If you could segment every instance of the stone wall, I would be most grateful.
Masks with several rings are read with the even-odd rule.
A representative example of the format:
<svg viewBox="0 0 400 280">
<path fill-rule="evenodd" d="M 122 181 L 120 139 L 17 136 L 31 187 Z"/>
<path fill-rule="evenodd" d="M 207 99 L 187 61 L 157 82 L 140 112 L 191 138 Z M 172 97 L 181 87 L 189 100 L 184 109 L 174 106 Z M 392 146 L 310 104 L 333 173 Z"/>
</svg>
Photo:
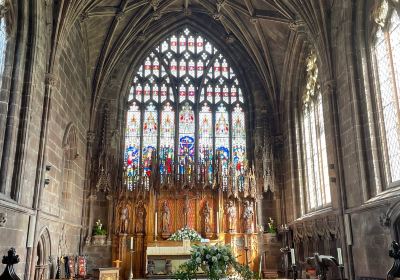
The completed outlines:
<svg viewBox="0 0 400 280">
<path fill-rule="evenodd" d="M 371 86 L 369 58 L 366 51 L 368 34 L 364 34 L 366 27 L 366 20 L 370 19 L 369 9 L 373 1 L 364 1 L 354 5 L 348 1 L 335 1 L 326 20 L 330 26 L 328 34 L 330 42 L 333 80 L 324 82 L 324 77 L 328 75 L 326 65 L 320 67 L 321 87 L 323 94 L 325 126 L 328 143 L 328 158 L 332 205 L 322 210 L 301 215 L 299 207 L 300 202 L 299 191 L 301 184 L 297 167 L 299 156 L 295 149 L 299 143 L 296 137 L 296 116 L 290 110 L 290 105 L 295 106 L 295 95 L 285 102 L 290 104 L 285 112 L 284 126 L 284 165 L 283 172 L 285 179 L 284 188 L 285 198 L 284 211 L 295 233 L 306 224 L 317 224 L 319 219 L 337 217 L 337 225 L 339 229 L 335 246 L 343 248 L 347 275 L 353 279 L 363 277 L 385 278 L 392 262 L 388 255 L 388 251 L 393 235 L 391 231 L 396 215 L 385 225 L 380 225 L 380 218 L 387 213 L 395 201 L 399 191 L 395 189 L 377 194 L 377 189 L 384 189 L 382 185 L 383 179 L 379 173 L 379 164 L 376 160 L 376 140 L 380 138 L 374 131 L 374 124 L 371 120 L 373 112 L 366 99 Z M 319 253 L 337 255 L 334 249 L 319 246 L 318 238 L 305 241 L 297 238 L 296 245 L 301 247 L 300 260 L 304 261 L 304 252 L 308 252 L 309 257 L 315 248 Z M 289 83 L 282 87 L 289 87 L 293 93 L 301 94 L 304 84 Z M 309 45 L 316 41 L 305 28 Z M 327 50 L 318 45 L 313 45 L 321 54 Z M 304 64 L 300 57 L 294 63 Z M 296 67 L 290 75 L 296 72 Z"/>
<path fill-rule="evenodd" d="M 36 265 L 36 242 L 40 239 L 39 235 L 43 233 L 51 245 L 47 250 L 47 255 L 57 256 L 61 254 L 78 254 L 81 235 L 82 221 L 83 191 L 85 183 L 86 139 L 90 116 L 90 94 L 87 77 L 87 51 L 86 42 L 78 21 L 59 43 L 52 73 L 48 75 L 51 50 L 56 48 L 52 42 L 52 13 L 53 9 L 51 1 L 39 1 L 35 10 L 28 10 L 28 1 L 15 1 L 16 10 L 25 15 L 15 28 L 18 32 L 19 46 L 15 51 L 15 60 L 7 58 L 6 67 L 14 67 L 15 73 L 11 80 L 14 90 L 8 92 L 10 103 L 0 109 L 3 115 L 7 115 L 6 121 L 10 121 L 10 112 L 17 117 L 13 119 L 11 147 L 7 160 L 3 159 L 2 173 L 7 175 L 7 180 L 2 180 L 2 185 L 5 189 L 5 193 L 0 195 L 0 213 L 7 213 L 7 222 L 0 229 L 0 256 L 5 255 L 10 247 L 15 247 L 21 261 L 16 267 L 17 273 L 22 280 L 30 274 L 33 278 L 34 268 L 26 264 L 26 259 Z M 44 125 L 45 95 L 51 87 L 50 107 L 47 133 L 43 129 Z M 43 179 L 49 179 L 49 184 L 45 184 L 39 180 L 42 168 L 37 164 L 44 153 L 44 164 L 51 166 L 50 171 L 44 171 Z M 71 143 L 66 140 L 70 131 L 74 136 L 73 144 L 77 148 L 71 150 Z M 44 139 L 48 140 L 43 151 L 40 147 Z M 1 144 L 0 149 L 4 152 L 6 144 Z M 8 48 L 14 47 L 12 37 Z M 11 101 L 15 102 L 15 107 L 11 108 Z M 4 265 L 0 264 L 0 271 L 4 270 Z M 4 167 L 6 163 L 8 167 L 6 174 Z M 72 155 L 65 159 L 68 152 Z M 3 87 L 3 92 L 10 88 Z M 36 25 L 28 25 L 32 21 Z M 24 51 L 23 46 L 28 46 Z M 63 188 L 68 188 L 66 192 Z"/>
</svg>

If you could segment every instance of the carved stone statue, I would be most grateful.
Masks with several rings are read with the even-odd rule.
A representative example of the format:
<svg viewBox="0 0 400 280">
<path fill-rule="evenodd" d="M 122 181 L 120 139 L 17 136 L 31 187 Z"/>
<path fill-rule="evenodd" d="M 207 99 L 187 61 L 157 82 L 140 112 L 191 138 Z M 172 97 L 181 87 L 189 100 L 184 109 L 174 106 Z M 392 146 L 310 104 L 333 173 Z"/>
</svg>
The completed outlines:
<svg viewBox="0 0 400 280">
<path fill-rule="evenodd" d="M 227 218 L 228 232 L 230 233 L 234 233 L 236 229 L 235 225 L 236 221 L 236 208 L 232 200 L 230 200 L 227 205 L 227 209 L 226 212 Z"/>
<path fill-rule="evenodd" d="M 129 210 L 126 204 L 121 208 L 120 212 L 119 227 L 119 232 L 124 234 L 127 233 L 128 229 L 129 219 Z"/>
<path fill-rule="evenodd" d="M 244 233 L 253 233 L 253 221 L 254 215 L 253 204 L 246 200 L 244 203 L 243 218 L 243 225 Z"/>
<path fill-rule="evenodd" d="M 204 207 L 202 211 L 202 214 L 204 222 L 204 233 L 207 238 L 209 238 L 211 235 L 211 229 L 210 225 L 211 211 L 208 200 L 207 202 L 206 200 Z"/>
<path fill-rule="evenodd" d="M 162 234 L 169 234 L 170 216 L 170 210 L 167 204 L 167 201 L 164 201 L 163 204 L 161 211 L 162 216 L 161 219 L 162 225 L 161 223 L 162 230 Z"/>
<path fill-rule="evenodd" d="M 188 217 L 190 208 L 189 205 L 189 197 L 186 193 L 184 197 L 184 206 L 183 210 L 184 216 L 184 226 L 187 227 L 188 225 Z"/>
<path fill-rule="evenodd" d="M 138 233 L 144 233 L 145 229 L 146 211 L 142 201 L 139 201 L 136 212 L 136 219 L 135 232 Z"/>
</svg>

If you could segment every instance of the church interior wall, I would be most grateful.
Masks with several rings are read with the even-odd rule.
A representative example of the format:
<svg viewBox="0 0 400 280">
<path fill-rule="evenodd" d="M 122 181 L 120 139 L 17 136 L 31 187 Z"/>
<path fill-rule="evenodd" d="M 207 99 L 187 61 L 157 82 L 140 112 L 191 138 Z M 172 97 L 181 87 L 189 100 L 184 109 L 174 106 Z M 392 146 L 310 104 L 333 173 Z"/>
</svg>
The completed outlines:
<svg viewBox="0 0 400 280">
<path fill-rule="evenodd" d="M 302 260 L 316 251 L 322 254 L 335 254 L 335 247 L 346 248 L 346 272 L 349 277 L 369 277 L 384 278 L 391 263 L 386 248 L 394 237 L 391 229 L 395 221 L 388 224 L 381 224 L 382 217 L 396 201 L 397 188 L 376 196 L 377 189 L 384 188 L 382 162 L 375 138 L 379 138 L 373 110 L 365 92 L 373 93 L 373 85 L 368 82 L 371 78 L 367 34 L 368 9 L 373 3 L 369 0 L 365 4 L 348 1 L 335 1 L 328 18 L 330 49 L 326 50 L 314 40 L 304 25 L 290 32 L 297 36 L 282 72 L 287 76 L 280 86 L 282 109 L 278 114 L 266 101 L 266 93 L 256 67 L 250 63 L 241 66 L 248 84 L 246 89 L 252 94 L 251 123 L 247 132 L 252 134 L 251 152 L 257 171 L 258 188 L 263 188 L 262 160 L 263 146 L 267 138 L 273 142 L 275 163 L 275 190 L 260 198 L 264 228 L 270 216 L 280 224 L 288 223 L 293 231 L 295 247 Z M 88 261 L 89 269 L 111 264 L 111 246 L 86 246 L 84 240 L 87 234 L 89 193 L 86 186 L 94 187 L 98 178 L 88 170 L 87 166 L 98 166 L 104 117 L 107 113 L 107 130 L 108 152 L 114 163 L 121 160 L 121 142 L 124 134 L 118 131 L 124 127 L 124 86 L 128 65 L 131 61 L 125 57 L 134 51 L 129 49 L 113 68 L 95 106 L 91 102 L 92 93 L 90 76 L 93 70 L 88 58 L 87 32 L 95 32 L 86 28 L 80 20 L 71 26 L 67 36 L 60 39 L 53 73 L 56 78 L 52 85 L 52 94 L 45 159 L 52 169 L 44 174 L 50 181 L 48 185 L 37 187 L 39 148 L 42 139 L 42 119 L 45 102 L 46 78 L 52 45 L 52 6 L 49 1 L 39 1 L 35 11 L 29 11 L 24 0 L 15 1 L 15 12 L 29 15 L 26 19 L 20 21 L 10 37 L 0 103 L 0 158 L 4 153 L 5 142 L 13 138 L 6 163 L 9 168 L 7 180 L 1 180 L 6 192 L 0 194 L 0 213 L 7 213 L 7 222 L 0 229 L 0 256 L 5 255 L 10 246 L 14 246 L 22 261 L 17 266 L 17 274 L 23 279 L 26 272 L 26 259 L 35 258 L 33 225 L 37 219 L 36 235 L 47 229 L 51 237 L 51 255 L 87 253 L 98 261 Z M 298 148 L 298 115 L 295 111 L 304 86 L 303 75 L 307 45 L 314 46 L 321 55 L 329 51 L 332 65 L 321 64 L 324 110 L 328 113 L 325 122 L 327 139 L 332 139 L 328 146 L 332 203 L 330 207 L 302 215 L 299 196 L 301 184 Z M 100 193 L 94 205 L 93 221 L 99 220 L 107 224 L 107 198 Z M 14 122 L 9 138 L 5 137 L 9 104 L 3 100 L 15 100 Z M 39 187 L 42 191 L 40 214 L 33 208 Z M 88 132 L 95 134 L 92 149 L 87 151 Z M 70 130 L 76 137 L 72 148 L 67 140 Z M 236 61 L 249 61 L 242 51 Z M 312 229 L 321 225 L 327 230 L 322 233 Z M 19 187 L 18 198 L 12 197 L 15 186 Z M 19 36 L 19 46 L 15 46 L 15 36 Z M 35 22 L 35 28 L 29 26 L 29 22 Z M 0 272 L 5 268 L 0 263 Z M 12 50 L 17 50 L 14 58 Z"/>
</svg>

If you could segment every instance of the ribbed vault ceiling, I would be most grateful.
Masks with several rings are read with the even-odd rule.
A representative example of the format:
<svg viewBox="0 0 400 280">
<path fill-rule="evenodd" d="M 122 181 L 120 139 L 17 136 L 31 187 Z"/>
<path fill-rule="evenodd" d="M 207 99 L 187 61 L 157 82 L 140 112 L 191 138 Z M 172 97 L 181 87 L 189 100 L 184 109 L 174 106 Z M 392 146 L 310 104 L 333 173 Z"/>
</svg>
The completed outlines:
<svg viewBox="0 0 400 280">
<path fill-rule="evenodd" d="M 66 36 L 76 20 L 80 21 L 85 30 L 88 44 L 89 65 L 92 75 L 92 92 L 95 105 L 99 94 L 116 66 L 123 56 L 127 54 L 132 46 L 141 48 L 158 33 L 163 33 L 165 29 L 178 22 L 183 20 L 196 22 L 205 27 L 209 26 L 214 32 L 218 32 L 220 38 L 225 44 L 238 45 L 246 52 L 251 61 L 238 61 L 239 65 L 250 63 L 255 66 L 261 81 L 270 107 L 279 111 L 281 80 L 284 73 L 285 58 L 290 50 L 290 37 L 291 31 L 300 22 L 305 22 L 311 32 L 319 41 L 314 42 L 317 46 L 326 44 L 327 38 L 323 36 L 326 28 L 323 24 L 325 10 L 330 1 L 311 0 L 307 3 L 300 0 L 86 0 L 64 1 L 60 0 L 57 5 L 58 15 L 58 26 L 57 31 L 54 35 L 56 44 L 61 38 Z"/>
</svg>

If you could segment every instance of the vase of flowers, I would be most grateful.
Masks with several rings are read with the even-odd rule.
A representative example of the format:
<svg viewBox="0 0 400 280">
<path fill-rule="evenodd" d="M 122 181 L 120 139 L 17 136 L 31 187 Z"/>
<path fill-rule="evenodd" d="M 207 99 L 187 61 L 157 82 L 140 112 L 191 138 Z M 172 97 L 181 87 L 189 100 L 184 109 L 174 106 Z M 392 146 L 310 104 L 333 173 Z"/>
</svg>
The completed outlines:
<svg viewBox="0 0 400 280">
<path fill-rule="evenodd" d="M 101 219 L 99 219 L 93 229 L 92 236 L 92 245 L 105 245 L 106 242 L 107 232 L 103 226 L 100 220 Z"/>
<path fill-rule="evenodd" d="M 268 225 L 266 231 L 268 241 L 269 240 L 270 240 L 277 237 L 277 229 L 274 223 L 274 221 L 270 216 L 269 218 L 269 222 L 266 224 Z"/>
<path fill-rule="evenodd" d="M 194 230 L 190 228 L 186 227 L 180 229 L 171 235 L 168 240 L 177 241 L 187 240 L 194 241 L 201 241 L 201 236 Z"/>
<path fill-rule="evenodd" d="M 230 247 L 226 245 L 214 245 L 210 246 L 206 245 L 194 245 L 192 248 L 190 260 L 182 264 L 175 273 L 175 278 L 184 280 L 196 278 L 196 274 L 201 270 L 206 274 L 208 279 L 215 280 L 230 277 L 236 277 L 247 280 L 248 279 L 252 279 L 254 275 L 248 267 L 237 262 L 236 258 L 233 254 Z"/>
</svg>

